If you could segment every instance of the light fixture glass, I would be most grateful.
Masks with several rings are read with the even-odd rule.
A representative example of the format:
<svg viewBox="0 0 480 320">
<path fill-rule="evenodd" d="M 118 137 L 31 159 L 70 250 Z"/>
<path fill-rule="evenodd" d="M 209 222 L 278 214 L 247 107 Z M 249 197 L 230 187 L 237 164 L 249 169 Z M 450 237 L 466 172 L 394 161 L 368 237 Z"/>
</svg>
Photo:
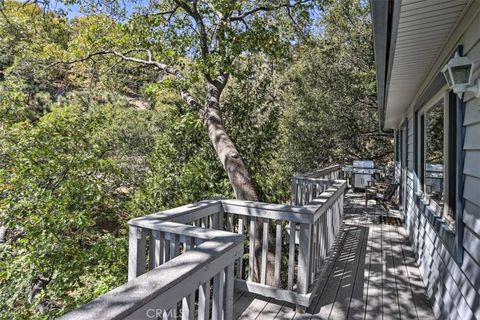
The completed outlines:
<svg viewBox="0 0 480 320">
<path fill-rule="evenodd" d="M 449 88 L 451 88 L 453 85 L 452 80 L 450 75 L 449 70 L 447 66 L 445 66 L 442 70 L 442 72 L 445 78 Z"/>
<path fill-rule="evenodd" d="M 470 65 L 465 65 L 455 66 L 450 68 L 450 72 L 452 73 L 452 77 L 454 80 L 455 85 L 469 85 L 470 83 L 470 78 L 471 74 L 472 64 L 468 64 Z"/>
<path fill-rule="evenodd" d="M 480 97 L 480 86 L 478 81 L 472 86 L 472 78 L 473 74 L 474 64 L 471 60 L 466 57 L 461 57 L 456 51 L 455 55 L 447 64 L 442 70 L 442 72 L 450 89 L 451 89 L 457 94 L 462 94 L 466 92 L 472 92 L 476 97 Z"/>
</svg>

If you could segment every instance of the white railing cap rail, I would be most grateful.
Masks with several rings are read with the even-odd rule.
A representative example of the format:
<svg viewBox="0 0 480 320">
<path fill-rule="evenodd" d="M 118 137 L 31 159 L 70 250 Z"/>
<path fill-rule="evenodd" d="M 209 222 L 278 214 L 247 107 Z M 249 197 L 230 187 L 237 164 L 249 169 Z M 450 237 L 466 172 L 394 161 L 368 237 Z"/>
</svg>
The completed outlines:
<svg viewBox="0 0 480 320">
<path fill-rule="evenodd" d="M 316 208 L 314 220 L 315 221 L 329 209 L 332 205 L 345 190 L 346 188 L 346 180 L 335 180 L 333 184 L 325 191 L 316 198 L 311 201 L 308 205 L 305 205 L 306 208 L 312 206 Z"/>
<path fill-rule="evenodd" d="M 177 228 L 183 228 L 187 231 L 197 232 L 196 227 L 181 225 L 183 223 L 188 223 L 215 213 L 223 212 L 255 217 L 296 222 L 310 224 L 317 220 L 331 205 L 345 189 L 346 185 L 345 180 L 333 180 L 332 185 L 309 204 L 304 206 L 297 206 L 250 201 L 232 199 L 212 200 L 206 200 L 172 209 L 133 219 L 129 221 L 129 225 L 153 229 L 163 221 L 169 221 L 178 223 Z"/>
<path fill-rule="evenodd" d="M 321 183 L 323 182 L 327 183 L 331 181 L 331 180 L 323 178 L 306 177 L 300 176 L 296 176 L 291 179 L 300 182 L 306 182 Z"/>
<path fill-rule="evenodd" d="M 225 239 L 222 241 L 235 241 L 229 239 L 237 234 L 226 231 L 214 229 L 208 229 L 180 223 L 162 220 L 157 216 L 145 216 L 147 217 L 138 218 L 130 221 L 129 224 L 131 226 L 168 233 L 177 234 L 187 237 L 192 237 L 204 240 L 216 240 Z"/>
<path fill-rule="evenodd" d="M 294 175 L 292 179 L 301 178 L 315 178 L 315 177 L 331 173 L 342 168 L 342 165 L 338 164 L 336 164 L 320 169 L 319 169 L 305 173 L 298 174 Z"/>
<path fill-rule="evenodd" d="M 134 319 L 147 318 L 145 314 L 134 314 L 138 310 L 143 312 L 150 307 L 154 309 L 167 309 L 192 292 L 192 288 L 200 286 L 206 279 L 210 279 L 214 275 L 240 257 L 243 252 L 243 236 L 230 232 L 228 237 L 216 237 L 197 246 L 193 249 L 138 277 L 86 304 L 60 318 L 62 320 L 95 320 Z"/>
<path fill-rule="evenodd" d="M 204 212 L 204 216 L 208 216 L 212 212 L 218 212 L 222 209 L 221 206 L 221 200 L 203 200 L 198 202 L 185 205 L 155 213 L 133 219 L 128 222 L 131 225 L 135 223 L 136 221 L 145 220 L 146 218 L 154 220 L 155 219 L 165 220 L 182 223 L 186 223 L 189 222 L 189 217 L 192 213 L 196 213 L 202 215 Z"/>
</svg>

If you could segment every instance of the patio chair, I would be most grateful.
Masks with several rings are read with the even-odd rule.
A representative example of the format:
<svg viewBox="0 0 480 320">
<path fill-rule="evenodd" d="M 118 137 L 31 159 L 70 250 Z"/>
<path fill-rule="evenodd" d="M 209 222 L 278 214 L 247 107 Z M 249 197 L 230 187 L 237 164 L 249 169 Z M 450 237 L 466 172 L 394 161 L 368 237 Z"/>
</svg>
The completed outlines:
<svg viewBox="0 0 480 320">
<path fill-rule="evenodd" d="M 365 204 L 368 208 L 368 200 L 372 199 L 378 201 L 380 205 L 382 205 L 388 211 L 387 203 L 390 202 L 398 187 L 400 183 L 392 182 L 394 183 L 389 183 L 386 187 L 379 184 L 376 185 L 376 188 L 366 187 L 365 190 Z"/>
</svg>

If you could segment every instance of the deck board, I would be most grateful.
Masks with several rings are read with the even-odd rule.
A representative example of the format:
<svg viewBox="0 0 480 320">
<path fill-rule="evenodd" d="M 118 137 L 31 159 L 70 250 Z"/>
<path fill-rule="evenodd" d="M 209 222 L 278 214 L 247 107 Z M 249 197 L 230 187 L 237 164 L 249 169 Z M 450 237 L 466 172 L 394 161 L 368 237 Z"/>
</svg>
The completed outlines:
<svg viewBox="0 0 480 320">
<path fill-rule="evenodd" d="M 321 282 L 314 298 L 306 313 L 298 313 L 292 304 L 247 293 L 235 294 L 234 319 L 282 319 L 286 320 L 321 319 L 429 319 L 434 319 L 433 312 L 425 292 L 425 287 L 421 279 L 420 272 L 400 216 L 392 211 L 388 213 L 373 201 L 369 201 L 369 207 L 365 208 L 363 195 L 349 192 L 345 200 L 345 220 L 340 233 L 335 241 L 333 249 L 327 260 Z"/>
</svg>

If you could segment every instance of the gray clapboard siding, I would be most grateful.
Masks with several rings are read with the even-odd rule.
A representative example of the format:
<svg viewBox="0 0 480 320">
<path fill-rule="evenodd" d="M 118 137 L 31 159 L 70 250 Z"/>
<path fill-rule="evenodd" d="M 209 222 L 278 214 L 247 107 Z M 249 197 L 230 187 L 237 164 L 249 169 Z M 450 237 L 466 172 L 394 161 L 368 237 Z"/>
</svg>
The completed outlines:
<svg viewBox="0 0 480 320">
<path fill-rule="evenodd" d="M 463 171 L 464 175 L 463 195 L 464 199 L 463 220 L 458 223 L 464 223 L 463 254 L 463 260 L 459 263 L 454 259 L 451 246 L 446 243 L 446 239 L 438 232 L 442 230 L 434 226 L 434 222 L 426 211 L 427 207 L 413 195 L 410 177 L 407 183 L 407 203 L 413 197 L 413 206 L 407 206 L 406 223 L 411 241 L 417 257 L 423 279 L 426 284 L 430 300 L 438 318 L 447 319 L 480 319 L 480 194 L 480 99 L 476 99 L 470 94 L 466 94 L 464 98 L 466 102 L 463 124 L 465 129 L 465 141 L 463 147 L 465 154 Z M 480 60 L 480 16 L 477 16 L 458 42 L 464 45 L 464 51 L 471 60 Z M 410 169 L 410 160 L 416 156 L 416 151 L 410 148 L 411 139 L 409 131 L 408 144 L 408 156 Z M 479 64 L 475 69 L 475 76 L 479 76 Z"/>
<path fill-rule="evenodd" d="M 479 265 L 480 263 L 480 240 L 468 226 L 465 226 L 464 231 L 464 235 L 463 244 L 464 248 L 472 257 Z"/>
<path fill-rule="evenodd" d="M 419 266 L 426 284 L 427 282 L 427 291 L 436 313 L 437 317 L 448 319 L 466 318 L 473 319 L 479 319 L 477 314 L 478 310 L 478 293 L 469 282 L 465 274 L 458 267 L 451 254 L 446 248 L 441 239 L 424 214 L 425 205 L 421 205 L 417 202 L 413 208 L 409 208 L 407 212 L 409 216 L 407 220 L 413 245 L 417 254 Z M 467 238 L 470 243 L 475 244 L 478 240 L 473 234 L 467 232 Z M 407 192 L 412 193 L 412 191 L 409 187 Z"/>
<path fill-rule="evenodd" d="M 476 205 L 472 202 L 466 200 L 464 204 L 463 221 L 466 225 L 467 225 L 478 234 L 480 233 L 480 207 Z"/>
<path fill-rule="evenodd" d="M 464 198 L 478 206 L 480 206 L 480 179 L 476 178 L 472 176 L 467 175 L 465 176 L 464 193 Z"/>
<path fill-rule="evenodd" d="M 433 305 L 438 317 L 455 319 L 457 311 L 460 307 L 463 315 L 472 314 L 470 308 L 465 309 L 468 304 L 459 289 L 454 278 L 451 273 L 452 267 L 455 263 L 451 255 L 445 247 L 442 242 L 421 211 L 418 211 L 418 216 L 413 217 L 411 227 L 413 231 L 412 243 L 417 255 L 417 259 L 424 281 L 427 285 L 427 292 Z"/>
<path fill-rule="evenodd" d="M 465 154 L 464 165 L 464 174 L 468 175 L 473 177 L 480 178 L 480 170 L 479 166 L 480 162 L 480 150 L 470 150 Z"/>
<path fill-rule="evenodd" d="M 464 150 L 480 150 L 480 122 L 469 125 L 469 126 L 466 127 L 465 139 Z"/>
<path fill-rule="evenodd" d="M 479 123 L 480 121 L 480 115 L 479 117 L 480 111 L 480 104 L 478 99 L 470 99 L 472 100 L 468 101 L 466 105 L 464 123 L 463 121 L 464 126 L 467 126 Z"/>
</svg>

